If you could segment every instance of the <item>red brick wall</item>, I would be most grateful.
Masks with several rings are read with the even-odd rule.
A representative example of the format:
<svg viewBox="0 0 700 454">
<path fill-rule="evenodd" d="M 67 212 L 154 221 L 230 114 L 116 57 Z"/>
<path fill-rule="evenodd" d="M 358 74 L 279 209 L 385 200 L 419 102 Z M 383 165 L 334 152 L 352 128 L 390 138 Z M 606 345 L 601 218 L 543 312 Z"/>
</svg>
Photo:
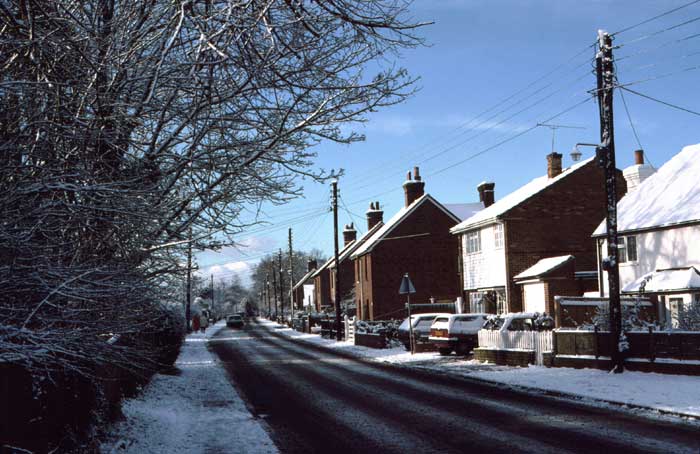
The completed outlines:
<svg viewBox="0 0 700 454">
<path fill-rule="evenodd" d="M 408 237 L 399 239 L 385 240 L 379 243 L 372 252 L 362 258 L 368 267 L 368 281 L 361 277 L 362 289 L 356 289 L 357 298 L 369 299 L 371 305 L 369 314 L 362 314 L 365 318 L 376 319 L 400 318 L 405 316 L 404 305 L 407 297 L 398 293 L 403 274 L 408 272 L 417 292 L 410 297 L 413 303 L 428 303 L 431 296 L 438 300 L 453 300 L 460 295 L 456 255 L 458 246 L 457 237 L 449 233 L 449 229 L 457 223 L 453 219 L 432 203 L 426 202 L 412 213 L 388 235 L 389 238 Z M 425 236 L 409 236 L 430 233 Z"/>
<path fill-rule="evenodd" d="M 555 183 L 507 213 L 505 217 L 506 255 L 506 276 L 508 284 L 509 311 L 513 312 L 522 311 L 522 292 L 514 282 L 513 277 L 533 265 L 542 258 L 571 254 L 576 257 L 577 271 L 597 270 L 595 245 L 591 240 L 591 234 L 605 217 L 606 212 L 604 179 L 602 170 L 594 160 L 573 174 Z M 626 194 L 626 182 L 619 171 L 617 183 L 619 198 Z"/>
<path fill-rule="evenodd" d="M 340 275 L 340 295 L 341 301 L 350 293 L 354 286 L 355 280 L 355 276 L 354 263 L 348 258 L 341 262 Z M 335 288 L 334 284 L 335 274 L 335 268 L 330 270 L 329 277 L 329 284 L 330 300 L 333 304 L 335 301 Z"/>
<path fill-rule="evenodd" d="M 330 299 L 330 274 L 327 268 L 322 271 L 315 277 L 314 282 L 315 287 L 314 290 L 316 308 L 319 312 L 322 306 L 326 306 L 331 304 Z"/>
</svg>

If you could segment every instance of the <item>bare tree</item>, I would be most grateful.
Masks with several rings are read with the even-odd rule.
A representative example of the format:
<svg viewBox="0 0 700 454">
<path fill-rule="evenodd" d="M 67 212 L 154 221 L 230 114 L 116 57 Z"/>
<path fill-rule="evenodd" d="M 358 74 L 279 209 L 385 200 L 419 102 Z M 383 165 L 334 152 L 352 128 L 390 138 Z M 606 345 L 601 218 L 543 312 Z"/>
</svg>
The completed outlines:
<svg viewBox="0 0 700 454">
<path fill-rule="evenodd" d="M 300 178 L 323 180 L 329 173 L 313 168 L 314 147 L 325 140 L 350 144 L 363 138 L 342 125 L 365 120 L 365 113 L 403 100 L 412 93 L 415 80 L 390 62 L 395 53 L 422 43 L 414 31 L 421 25 L 406 20 L 408 3 L 401 0 L 19 0 L 0 2 L 0 194 L 0 285 L 4 290 L 0 309 L 0 358 L 30 364 L 55 364 L 64 368 L 76 367 L 75 358 L 134 364 L 124 351 L 105 346 L 104 339 L 113 334 L 135 333 L 163 314 L 161 302 L 172 298 L 184 271 L 183 255 L 188 242 L 202 248 L 235 243 L 235 235 L 258 220 L 244 221 L 241 210 L 269 201 L 280 204 L 300 194 Z"/>
</svg>

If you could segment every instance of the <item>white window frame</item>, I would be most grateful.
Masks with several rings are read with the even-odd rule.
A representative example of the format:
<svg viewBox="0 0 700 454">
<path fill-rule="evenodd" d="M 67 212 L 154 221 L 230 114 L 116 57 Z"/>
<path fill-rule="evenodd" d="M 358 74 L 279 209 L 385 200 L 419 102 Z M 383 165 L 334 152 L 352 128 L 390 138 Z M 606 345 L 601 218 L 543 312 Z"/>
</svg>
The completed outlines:
<svg viewBox="0 0 700 454">
<path fill-rule="evenodd" d="M 628 236 L 620 236 L 618 239 L 618 261 L 620 264 L 625 263 L 636 263 L 638 259 L 638 250 L 637 243 L 635 235 L 630 235 Z M 634 259 L 630 259 L 630 255 L 634 255 Z"/>
<path fill-rule="evenodd" d="M 494 234 L 494 240 L 495 248 L 498 249 L 502 249 L 504 246 L 504 233 L 503 224 L 495 224 L 493 228 Z"/>
<path fill-rule="evenodd" d="M 472 254 L 481 252 L 481 239 L 480 230 L 476 230 L 474 231 L 470 231 L 465 234 L 465 238 L 466 254 Z"/>
</svg>

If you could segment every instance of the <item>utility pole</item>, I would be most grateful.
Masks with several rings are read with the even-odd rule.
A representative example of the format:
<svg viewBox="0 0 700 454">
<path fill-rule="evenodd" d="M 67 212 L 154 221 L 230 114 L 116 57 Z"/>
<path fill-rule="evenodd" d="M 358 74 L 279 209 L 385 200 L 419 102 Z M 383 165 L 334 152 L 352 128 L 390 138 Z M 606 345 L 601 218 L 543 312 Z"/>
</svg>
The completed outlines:
<svg viewBox="0 0 700 454">
<path fill-rule="evenodd" d="M 334 285 L 334 295 L 336 339 L 338 341 L 342 340 L 341 337 L 340 296 L 339 281 L 340 270 L 339 261 L 338 223 L 338 180 L 332 180 L 332 196 L 331 200 L 333 212 L 334 232 L 334 256 L 335 262 Z"/>
<path fill-rule="evenodd" d="M 282 258 L 282 252 L 280 247 L 278 254 L 278 264 L 279 284 L 280 306 L 280 311 L 284 319 L 284 302 L 283 287 L 284 289 L 283 281 Z"/>
<path fill-rule="evenodd" d="M 213 315 L 214 311 L 214 278 L 213 274 L 210 274 L 210 284 L 211 296 L 211 300 L 210 315 Z"/>
<path fill-rule="evenodd" d="M 270 318 L 272 313 L 269 291 L 269 274 L 266 273 L 265 280 L 265 289 L 264 287 L 265 292 L 265 296 L 267 304 L 268 310 L 268 318 Z"/>
<path fill-rule="evenodd" d="M 292 232 L 291 226 L 288 231 L 289 263 L 289 280 L 290 302 L 290 308 L 292 311 L 292 313 L 295 308 L 294 301 L 294 294 L 293 289 L 294 285 L 293 262 Z"/>
<path fill-rule="evenodd" d="M 191 332 L 190 324 L 191 318 L 191 290 L 192 284 L 191 280 L 192 258 L 192 230 L 190 227 L 188 235 L 187 262 L 187 271 L 186 294 L 186 305 L 185 310 L 186 326 L 186 330 L 188 333 Z"/>
<path fill-rule="evenodd" d="M 607 242 L 607 256 L 603 261 L 603 269 L 608 272 L 609 295 L 609 317 L 612 346 L 611 356 L 614 373 L 622 373 L 624 369 L 624 363 L 622 353 L 624 342 L 622 328 L 619 281 L 617 218 L 617 175 L 615 159 L 613 108 L 613 90 L 615 78 L 615 74 L 612 50 L 612 37 L 605 31 L 599 29 L 598 36 L 599 50 L 596 57 L 597 91 L 600 116 L 600 146 L 597 150 L 598 163 L 604 168 L 607 213 L 606 220 Z"/>
<path fill-rule="evenodd" d="M 270 264 L 272 277 L 273 279 L 273 294 L 274 306 L 275 318 L 277 318 L 278 312 L 277 289 L 277 282 L 274 263 L 274 256 L 271 256 L 272 259 Z"/>
</svg>

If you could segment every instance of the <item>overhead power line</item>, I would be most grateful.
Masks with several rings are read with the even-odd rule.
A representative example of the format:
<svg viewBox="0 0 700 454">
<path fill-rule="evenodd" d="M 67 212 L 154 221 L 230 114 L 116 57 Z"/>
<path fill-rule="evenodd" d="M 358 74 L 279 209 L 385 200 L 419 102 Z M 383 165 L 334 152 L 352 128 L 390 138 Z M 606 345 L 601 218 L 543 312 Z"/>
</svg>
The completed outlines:
<svg viewBox="0 0 700 454">
<path fill-rule="evenodd" d="M 615 36 L 626 32 L 635 28 L 666 16 L 690 6 L 695 4 L 700 3 L 700 0 L 694 0 L 675 8 L 665 11 L 650 18 L 644 20 L 640 22 L 617 31 L 611 34 L 611 36 Z"/>
<path fill-rule="evenodd" d="M 700 116 L 700 112 L 699 112 L 686 108 L 667 102 L 639 92 L 628 88 L 625 86 L 620 86 L 619 88 L 634 94 L 642 97 L 656 102 L 678 110 L 684 111 L 695 115 Z"/>
<path fill-rule="evenodd" d="M 685 26 L 696 22 L 700 20 L 700 16 L 698 16 L 682 22 L 656 31 L 617 45 L 614 47 L 620 48 L 632 44 L 646 40 L 650 38 L 658 36 L 665 33 Z"/>
</svg>

